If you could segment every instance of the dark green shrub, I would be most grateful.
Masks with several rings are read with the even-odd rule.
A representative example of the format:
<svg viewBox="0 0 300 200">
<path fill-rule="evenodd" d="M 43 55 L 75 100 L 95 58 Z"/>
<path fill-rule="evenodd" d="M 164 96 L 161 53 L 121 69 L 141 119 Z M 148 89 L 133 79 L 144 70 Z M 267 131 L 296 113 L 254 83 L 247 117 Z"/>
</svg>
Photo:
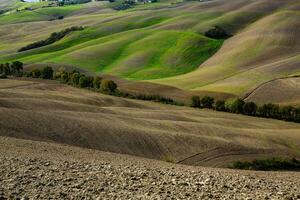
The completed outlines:
<svg viewBox="0 0 300 200">
<path fill-rule="evenodd" d="M 23 63 L 18 61 L 14 61 L 10 66 L 11 70 L 11 74 L 18 76 L 19 76 L 19 75 L 23 69 Z"/>
<path fill-rule="evenodd" d="M 70 79 L 70 83 L 75 86 L 78 86 L 79 85 L 80 77 L 81 79 L 81 74 L 77 72 L 73 73 L 72 72 Z"/>
<path fill-rule="evenodd" d="M 6 74 L 2 73 L 1 75 L 0 73 L 0 79 L 6 79 L 7 78 Z"/>
<path fill-rule="evenodd" d="M 216 101 L 215 105 L 215 109 L 218 111 L 226 111 L 225 106 L 225 101 L 221 100 L 217 100 L 219 101 Z"/>
<path fill-rule="evenodd" d="M 46 79 L 52 79 L 53 78 L 53 74 L 54 72 L 52 68 L 53 67 L 46 67 L 42 69 L 41 72 L 41 78 Z"/>
<path fill-rule="evenodd" d="M 280 118 L 280 109 L 279 105 L 274 104 L 270 103 L 266 104 L 264 104 L 264 105 L 258 108 L 258 115 L 263 117 L 270 118 L 276 118 L 276 119 Z"/>
<path fill-rule="evenodd" d="M 88 79 L 83 75 L 82 74 L 79 80 L 79 85 L 78 83 L 79 87 L 84 88 L 88 87 Z"/>
<path fill-rule="evenodd" d="M 117 88 L 117 85 L 114 81 L 110 80 L 103 80 L 101 84 L 101 90 L 107 92 L 115 92 Z"/>
<path fill-rule="evenodd" d="M 244 114 L 254 116 L 256 114 L 257 110 L 257 105 L 253 102 L 246 102 L 243 106 L 243 112 Z"/>
<path fill-rule="evenodd" d="M 204 96 L 201 100 L 202 107 L 205 108 L 213 108 L 214 100 L 215 99 L 209 96 Z"/>
<path fill-rule="evenodd" d="M 95 76 L 93 79 L 93 87 L 97 89 L 100 89 L 102 78 L 98 76 Z"/>
<path fill-rule="evenodd" d="M 300 169 L 300 161 L 294 158 L 293 159 L 275 158 L 272 158 L 268 159 L 262 159 L 258 160 L 256 159 L 251 162 L 242 162 L 240 161 L 234 162 L 232 166 L 229 167 L 236 169 L 255 170 L 271 171 L 286 170 L 290 170 L 299 171 Z"/>
<path fill-rule="evenodd" d="M 73 26 L 75 27 L 68 28 L 59 32 L 55 32 L 50 35 L 47 39 L 36 42 L 28 45 L 19 49 L 18 52 L 20 52 L 28 50 L 45 46 L 53 43 L 61 39 L 71 32 L 84 30 L 84 28 L 80 26 L 81 27 Z"/>
<path fill-rule="evenodd" d="M 281 107 L 280 110 L 280 119 L 282 119 L 288 121 L 294 121 L 296 117 L 297 113 L 297 112 L 296 108 L 295 108 L 291 106 L 283 106 L 285 107 Z"/>
<path fill-rule="evenodd" d="M 226 39 L 230 37 L 231 37 L 231 35 L 227 33 L 224 29 L 218 26 L 215 26 L 215 27 L 211 29 L 206 32 L 205 31 L 205 36 L 210 38 L 217 39 Z"/>
<path fill-rule="evenodd" d="M 200 108 L 201 106 L 201 101 L 199 96 L 193 96 L 192 99 L 191 107 Z"/>
<path fill-rule="evenodd" d="M 225 102 L 226 111 L 227 109 L 229 112 L 236 113 L 243 113 L 243 107 L 245 103 L 242 99 L 237 99 L 233 100 L 229 100 Z"/>
</svg>

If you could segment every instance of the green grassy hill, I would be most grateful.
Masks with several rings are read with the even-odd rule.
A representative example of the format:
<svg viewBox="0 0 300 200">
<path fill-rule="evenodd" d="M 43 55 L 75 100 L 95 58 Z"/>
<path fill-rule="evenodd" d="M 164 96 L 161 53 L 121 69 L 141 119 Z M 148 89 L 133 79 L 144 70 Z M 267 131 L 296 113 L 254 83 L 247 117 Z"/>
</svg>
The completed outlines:
<svg viewBox="0 0 300 200">
<path fill-rule="evenodd" d="M 299 54 L 300 50 L 299 28 L 300 22 L 300 3 L 295 0 L 263 0 L 259 1 L 247 0 L 220 0 L 205 2 L 189 2 L 161 1 L 152 4 L 138 5 L 131 9 L 120 11 L 113 10 L 108 2 L 98 2 L 69 6 L 50 8 L 39 8 L 32 11 L 12 12 L 0 15 L 0 62 L 20 60 L 29 64 L 46 63 L 57 63 L 70 65 L 82 68 L 93 72 L 109 74 L 132 80 L 145 80 L 197 92 L 208 92 L 223 93 L 242 96 L 260 84 L 273 79 L 290 75 L 300 72 L 299 66 L 300 62 Z M 52 32 L 79 25 L 87 27 L 84 31 L 76 32 L 51 45 L 20 53 L 16 50 L 26 45 L 47 38 Z M 225 41 L 206 38 L 203 33 L 216 25 L 220 26 L 234 36 Z M 63 20 L 48 21 L 58 16 L 65 16 Z"/>
</svg>

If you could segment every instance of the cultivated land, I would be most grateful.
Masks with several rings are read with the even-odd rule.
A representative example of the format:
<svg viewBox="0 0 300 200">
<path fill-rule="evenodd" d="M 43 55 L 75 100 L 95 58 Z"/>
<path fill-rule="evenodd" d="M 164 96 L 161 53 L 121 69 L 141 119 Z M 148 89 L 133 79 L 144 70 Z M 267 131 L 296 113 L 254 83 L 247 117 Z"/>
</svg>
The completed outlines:
<svg viewBox="0 0 300 200">
<path fill-rule="evenodd" d="M 300 128 L 299 124 L 212 111 L 166 105 L 156 103 L 125 99 L 101 94 L 83 89 L 79 89 L 52 81 L 34 80 L 0 80 L 0 118 L 0 135 L 32 140 L 53 142 L 118 153 L 128 154 L 161 160 L 170 160 L 184 164 L 210 166 L 227 166 L 234 161 L 241 160 L 250 160 L 254 158 L 279 157 L 300 157 Z"/>
<path fill-rule="evenodd" d="M 0 199 L 44 199 L 48 198 L 61 199 L 96 199 L 178 199 L 300 199 L 299 172 L 265 172 L 243 171 L 207 167 L 227 167 L 236 161 L 247 161 L 274 157 L 287 158 L 300 158 L 300 124 L 213 111 L 115 97 L 58 83 L 57 81 L 25 78 L 0 79 Z M 186 2 L 163 0 L 152 4 L 138 5 L 131 9 L 120 11 L 113 10 L 110 3 L 102 1 L 62 7 L 49 7 L 47 3 L 23 3 L 17 0 L 0 0 L 0 63 L 18 60 L 26 63 L 25 71 L 50 65 L 56 69 L 64 66 L 67 70 L 78 69 L 83 73 L 94 75 L 98 74 L 117 83 L 120 90 L 138 94 L 156 94 L 189 104 L 193 95 L 210 95 L 219 100 L 239 96 L 261 104 L 272 102 L 284 105 L 300 106 L 300 56 L 300 4 L 298 0 L 216 0 L 205 2 L 192 1 Z M 84 26 L 85 30 L 73 32 L 62 39 L 50 45 L 28 51 L 18 52 L 21 47 L 48 38 L 51 33 L 60 31 L 73 26 Z M 203 33 L 217 25 L 234 36 L 226 40 L 218 40 L 205 37 Z"/>
<path fill-rule="evenodd" d="M 141 199 L 269 199 L 300 199 L 299 174 L 292 172 L 263 172 L 243 171 L 194 167 L 170 164 L 163 162 L 128 156 L 49 143 L 0 137 L 0 183 L 0 197 L 12 199 L 20 198 L 41 199 L 47 199 L 51 198 L 58 199 Z"/>
<path fill-rule="evenodd" d="M 299 73 L 300 56 L 299 31 L 300 24 L 299 1 L 295 0 L 263 0 L 259 1 L 247 0 L 218 0 L 205 2 L 181 2 L 164 1 L 154 4 L 140 5 L 126 11 L 116 11 L 110 8 L 109 4 L 104 2 L 95 2 L 87 4 L 52 8 L 40 8 L 33 11 L 9 12 L 0 16 L 0 62 L 19 60 L 29 63 L 56 63 L 72 65 L 96 73 L 105 73 L 132 80 L 145 80 L 155 83 L 172 86 L 185 90 L 189 90 L 199 94 L 208 93 L 225 98 L 232 96 L 243 96 L 251 91 L 261 84 L 277 78 L 281 78 Z M 72 33 L 60 41 L 48 46 L 26 52 L 17 53 L 18 49 L 28 44 L 48 37 L 50 33 L 77 25 L 82 25 L 87 27 L 84 31 Z M 216 25 L 224 28 L 234 36 L 225 41 L 206 38 L 203 33 Z M 7 6 L 7 1 L 2 3 L 1 7 L 11 7 L 22 6 L 12 2 Z M 58 16 L 65 16 L 63 20 L 48 21 Z M 295 98 L 297 104 L 300 98 Z"/>
</svg>

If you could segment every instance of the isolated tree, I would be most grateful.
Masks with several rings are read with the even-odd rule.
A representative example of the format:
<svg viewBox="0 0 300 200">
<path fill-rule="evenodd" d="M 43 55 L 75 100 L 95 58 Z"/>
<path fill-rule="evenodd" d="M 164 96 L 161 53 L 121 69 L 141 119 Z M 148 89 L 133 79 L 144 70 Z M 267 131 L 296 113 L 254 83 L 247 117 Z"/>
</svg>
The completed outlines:
<svg viewBox="0 0 300 200">
<path fill-rule="evenodd" d="M 101 85 L 101 82 L 102 78 L 98 76 L 95 76 L 93 79 L 93 87 L 97 89 L 100 89 Z"/>
<path fill-rule="evenodd" d="M 44 79 L 52 79 L 53 78 L 53 74 L 54 72 L 52 68 L 53 67 L 46 67 L 42 69 L 41 72 L 41 77 Z"/>
<path fill-rule="evenodd" d="M 199 96 L 193 96 L 191 100 L 192 100 L 191 107 L 200 108 L 201 106 L 201 101 Z"/>
<path fill-rule="evenodd" d="M 205 108 L 213 108 L 214 100 L 214 98 L 209 96 L 204 96 L 201 100 L 202 107 Z"/>
<path fill-rule="evenodd" d="M 254 116 L 256 114 L 257 110 L 257 105 L 253 102 L 246 102 L 243 106 L 243 112 L 244 114 Z"/>
<path fill-rule="evenodd" d="M 103 80 L 101 84 L 101 90 L 107 92 L 111 92 L 111 93 L 116 91 L 117 87 L 117 85 L 114 81 L 110 80 Z"/>
<path fill-rule="evenodd" d="M 216 101 L 215 105 L 215 109 L 218 111 L 226 111 L 225 106 L 225 101 L 221 100 L 217 100 L 219 101 Z"/>
</svg>

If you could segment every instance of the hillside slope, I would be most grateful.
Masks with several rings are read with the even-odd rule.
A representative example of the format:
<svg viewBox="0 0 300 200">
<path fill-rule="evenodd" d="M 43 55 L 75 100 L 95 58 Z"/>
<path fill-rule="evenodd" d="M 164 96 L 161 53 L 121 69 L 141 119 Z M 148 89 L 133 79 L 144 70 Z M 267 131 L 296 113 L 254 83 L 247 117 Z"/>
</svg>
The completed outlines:
<svg viewBox="0 0 300 200">
<path fill-rule="evenodd" d="M 125 11 L 114 11 L 107 4 L 99 2 L 94 3 L 56 8 L 41 8 L 36 10 L 38 14 L 27 11 L 0 16 L 0 62 L 20 60 L 30 64 L 35 63 L 57 63 L 66 64 L 86 69 L 98 73 L 106 73 L 133 80 L 148 80 L 152 82 L 173 86 L 186 90 L 191 90 L 199 92 L 212 92 L 242 96 L 250 91 L 260 84 L 273 79 L 299 73 L 299 23 L 300 19 L 299 6 L 298 0 L 257 0 L 215 0 L 206 2 L 191 2 L 177 3 L 165 1 L 155 4 L 140 5 Z M 16 51 L 27 44 L 46 38 L 54 31 L 60 31 L 66 27 L 82 25 L 87 27 L 84 31 L 73 33 L 60 41 L 51 45 L 26 52 L 18 53 Z M 221 26 L 234 36 L 226 41 L 210 39 L 203 36 L 204 32 L 216 25 Z M 47 21 L 48 19 L 60 15 L 66 16 L 64 20 Z"/>
<path fill-rule="evenodd" d="M 178 162 L 195 165 L 218 166 L 223 166 L 233 161 L 276 156 L 300 157 L 300 124 L 243 116 L 206 110 L 201 110 L 184 107 L 171 106 L 155 103 L 118 98 L 60 84 L 55 82 L 19 80 L 0 80 L 0 118 L 0 135 L 33 140 L 47 141 L 119 153 L 128 154 L 161 160 L 169 157 Z M 190 157 L 194 158 L 186 160 Z"/>
</svg>

